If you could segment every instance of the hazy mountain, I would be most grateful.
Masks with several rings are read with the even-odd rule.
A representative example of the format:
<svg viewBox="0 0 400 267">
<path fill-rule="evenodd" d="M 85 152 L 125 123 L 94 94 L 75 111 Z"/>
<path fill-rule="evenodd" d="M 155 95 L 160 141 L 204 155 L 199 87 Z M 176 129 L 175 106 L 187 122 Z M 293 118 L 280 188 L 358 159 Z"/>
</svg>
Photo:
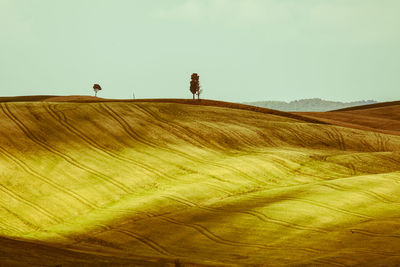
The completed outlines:
<svg viewBox="0 0 400 267">
<path fill-rule="evenodd" d="M 323 100 L 319 98 L 314 98 L 308 99 L 297 100 L 289 102 L 279 101 L 268 101 L 246 102 L 245 104 L 274 109 L 284 111 L 297 111 L 301 112 L 312 111 L 326 111 L 344 108 L 355 106 L 365 105 L 377 103 L 377 101 L 373 100 L 366 100 L 350 102 L 346 102 L 332 101 Z"/>
</svg>

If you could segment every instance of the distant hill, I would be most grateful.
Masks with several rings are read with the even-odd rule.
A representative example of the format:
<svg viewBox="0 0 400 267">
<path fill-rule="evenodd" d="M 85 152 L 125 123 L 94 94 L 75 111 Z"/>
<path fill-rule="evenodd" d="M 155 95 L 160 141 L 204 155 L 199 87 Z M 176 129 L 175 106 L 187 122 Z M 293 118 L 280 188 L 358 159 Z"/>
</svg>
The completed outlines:
<svg viewBox="0 0 400 267">
<path fill-rule="evenodd" d="M 313 98 L 311 99 L 307 99 L 297 100 L 289 102 L 279 101 L 266 101 L 248 102 L 244 103 L 246 104 L 273 109 L 284 111 L 297 111 L 301 112 L 314 111 L 327 111 L 346 108 L 356 106 L 366 105 L 378 103 L 378 102 L 373 100 L 348 102 L 331 101 L 323 100 L 319 98 Z"/>
</svg>

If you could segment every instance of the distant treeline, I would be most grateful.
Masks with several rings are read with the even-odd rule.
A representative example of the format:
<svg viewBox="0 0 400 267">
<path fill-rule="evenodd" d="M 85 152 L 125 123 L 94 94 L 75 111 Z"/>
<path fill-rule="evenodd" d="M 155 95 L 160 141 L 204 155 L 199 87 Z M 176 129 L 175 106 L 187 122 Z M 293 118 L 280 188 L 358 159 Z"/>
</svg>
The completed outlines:
<svg viewBox="0 0 400 267">
<path fill-rule="evenodd" d="M 345 102 L 331 101 L 323 100 L 319 98 L 314 98 L 312 99 L 307 99 L 297 100 L 289 102 L 279 101 L 269 101 L 247 102 L 243 103 L 246 104 L 251 105 L 284 111 L 296 111 L 300 112 L 317 111 L 327 111 L 339 109 L 356 106 L 366 105 L 370 104 L 379 103 L 374 100 L 366 100 L 350 102 Z"/>
</svg>

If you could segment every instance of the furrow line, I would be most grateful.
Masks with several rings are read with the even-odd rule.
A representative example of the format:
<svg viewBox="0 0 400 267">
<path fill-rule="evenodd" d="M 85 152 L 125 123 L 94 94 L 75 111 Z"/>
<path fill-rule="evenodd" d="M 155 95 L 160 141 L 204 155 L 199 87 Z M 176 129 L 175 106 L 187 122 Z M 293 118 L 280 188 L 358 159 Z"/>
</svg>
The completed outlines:
<svg viewBox="0 0 400 267">
<path fill-rule="evenodd" d="M 22 169 L 27 173 L 37 178 L 43 182 L 53 187 L 75 199 L 79 202 L 91 208 L 97 208 L 97 205 L 92 203 L 88 200 L 72 191 L 52 181 L 51 179 L 44 176 L 30 168 L 30 167 L 16 157 L 12 155 L 12 154 L 1 148 L 0 148 L 7 158 L 14 162 L 14 163 Z"/>
<path fill-rule="evenodd" d="M 212 165 L 223 169 L 227 169 L 231 171 L 239 173 L 243 176 L 247 178 L 249 180 L 257 184 L 261 183 L 266 185 L 267 184 L 263 182 L 249 176 L 245 173 L 233 167 L 209 161 L 206 161 L 194 156 L 186 154 L 186 153 L 180 151 L 172 150 L 161 145 L 156 147 L 159 149 L 163 149 L 164 150 L 172 153 L 177 154 L 191 161 L 198 163 L 200 163 Z M 125 130 L 132 138 L 136 139 L 137 138 L 133 137 L 131 133 L 133 132 L 128 123 L 120 116 L 108 106 L 105 104 L 101 104 L 104 108 L 108 109 L 110 116 L 110 112 L 114 113 L 114 119 L 118 121 L 119 121 L 120 124 Z M 116 116 L 120 117 L 119 118 L 118 120 L 115 116 Z M 139 107 L 139 104 L 135 106 Z M 171 124 L 175 124 L 171 122 Z M 168 122 L 165 123 L 168 124 Z M 144 113 L 147 114 L 149 113 Z"/>
<path fill-rule="evenodd" d="M 0 221 L 1 225 L 3 225 L 2 228 L 6 230 L 6 231 L 14 234 L 17 233 L 21 233 L 21 234 L 25 232 L 26 231 L 20 230 L 22 229 L 18 228 L 13 225 L 5 224 L 7 223 L 1 220 Z"/>
<path fill-rule="evenodd" d="M 361 138 L 360 143 L 371 152 L 377 152 L 380 150 L 378 150 L 365 140 L 363 138 L 362 140 Z"/>
<path fill-rule="evenodd" d="M 18 214 L 7 208 L 3 205 L 2 208 L 10 214 L 16 218 L 26 226 L 32 229 L 36 230 L 40 230 L 41 228 L 37 225 L 36 225 L 24 218 L 19 214 Z"/>
<path fill-rule="evenodd" d="M 128 187 L 120 183 L 111 177 L 104 174 L 100 173 L 92 168 L 78 162 L 68 155 L 63 153 L 56 149 L 50 146 L 35 136 L 10 110 L 6 103 L 3 103 L 0 105 L 3 111 L 7 116 L 12 121 L 23 131 L 28 138 L 38 145 L 42 147 L 49 152 L 58 156 L 62 158 L 66 161 L 72 165 L 89 173 L 93 175 L 99 179 L 112 185 L 118 188 L 122 191 L 126 193 L 130 193 L 132 191 Z"/>
<path fill-rule="evenodd" d="M 314 262 L 319 263 L 324 265 L 322 266 L 332 266 L 347 267 L 347 265 L 340 263 L 336 262 L 326 259 L 327 260 L 323 259 L 315 259 L 317 260 L 312 260 L 312 262 Z"/>
<path fill-rule="evenodd" d="M 48 211 L 40 206 L 29 201 L 25 199 L 16 193 L 0 184 L 0 191 L 1 191 L 18 201 L 23 203 L 28 206 L 32 208 L 43 215 L 50 218 L 54 221 L 57 222 L 61 222 L 61 220 L 53 214 Z"/>
<path fill-rule="evenodd" d="M 376 233 L 368 231 L 361 229 L 350 229 L 351 232 L 373 237 L 385 237 L 396 238 L 400 238 L 400 235 L 392 235 Z"/>
<path fill-rule="evenodd" d="M 276 224 L 285 227 L 300 230 L 307 230 L 322 233 L 326 233 L 329 231 L 319 228 L 313 227 L 309 227 L 296 224 L 280 220 L 271 218 L 260 212 L 252 210 L 248 211 L 229 211 L 216 208 L 212 208 L 200 205 L 187 200 L 180 197 L 174 196 L 168 195 L 170 196 L 165 196 L 165 197 L 190 207 L 197 207 L 197 208 L 213 212 L 225 213 L 229 213 L 230 212 L 248 215 L 255 217 L 264 222 L 269 223 Z"/>
<path fill-rule="evenodd" d="M 176 179 L 166 174 L 161 172 L 150 166 L 144 163 L 134 160 L 130 158 L 119 155 L 111 151 L 107 150 L 107 148 L 103 146 L 84 134 L 78 129 L 68 122 L 66 117 L 64 114 L 64 119 L 62 120 L 55 114 L 58 112 L 63 113 L 59 111 L 55 111 L 49 104 L 48 110 L 45 106 L 45 108 L 51 115 L 57 121 L 69 131 L 81 139 L 85 142 L 91 147 L 96 150 L 118 160 L 129 163 L 134 164 L 147 171 L 151 173 L 159 176 L 164 178 L 167 177 L 171 180 L 176 180 Z"/>
<path fill-rule="evenodd" d="M 287 128 L 285 128 L 284 131 L 288 132 L 295 137 L 296 137 L 296 138 L 299 142 L 299 144 L 298 145 L 302 147 L 306 147 L 306 143 L 302 137 L 300 135 L 295 129 Z"/>
<path fill-rule="evenodd" d="M 250 244 L 238 242 L 227 240 L 215 235 L 206 228 L 203 226 L 196 224 L 189 224 L 174 220 L 168 217 L 164 216 L 161 217 L 163 221 L 182 226 L 185 226 L 194 229 L 201 234 L 211 240 L 217 243 L 236 247 L 240 247 L 247 246 L 245 247 L 263 248 L 261 249 L 268 248 L 272 248 L 271 246 L 255 244 Z"/>
<path fill-rule="evenodd" d="M 101 103 L 101 107 L 113 118 L 118 122 L 125 131 L 132 139 L 148 146 L 156 149 L 160 149 L 170 153 L 177 154 L 191 161 L 194 161 L 191 156 L 183 152 L 176 150 L 174 150 L 165 146 L 160 145 L 156 145 L 152 143 L 147 141 L 137 134 L 135 132 L 130 126 L 128 122 L 108 105 Z"/>
<path fill-rule="evenodd" d="M 174 122 L 168 121 L 160 117 L 160 116 L 140 105 L 137 104 L 135 105 L 137 109 L 143 111 L 141 112 L 151 118 L 152 118 L 156 119 L 154 120 L 160 122 L 169 126 L 173 125 L 181 130 L 181 133 L 185 133 L 185 134 L 189 139 L 190 140 L 194 140 L 196 137 L 196 141 L 200 147 L 208 147 L 209 143 L 210 142 L 199 135 L 198 135 L 186 127 Z M 199 139 L 203 140 L 200 143 Z"/>
<path fill-rule="evenodd" d="M 194 161 L 216 166 L 221 168 L 230 170 L 239 174 L 249 180 L 257 184 L 261 183 L 262 184 L 267 185 L 267 183 L 261 181 L 250 176 L 238 169 L 234 167 L 217 163 L 203 160 L 195 157 Z M 163 123 L 169 125 L 173 125 L 177 128 L 179 128 L 184 131 L 188 131 L 190 134 L 189 136 L 198 136 L 197 134 L 186 127 L 183 126 L 178 123 L 173 122 L 171 121 L 167 121 L 145 108 L 144 107 L 140 107 L 140 105 L 135 105 L 141 110 L 142 110 L 149 115 L 155 119 L 162 122 Z M 202 145 L 206 147 L 208 146 Z"/>
<path fill-rule="evenodd" d="M 349 192 L 353 192 L 359 194 L 363 194 L 375 199 L 381 202 L 388 204 L 400 204 L 400 203 L 393 201 L 389 200 L 382 196 L 377 193 L 373 192 L 369 190 L 364 190 L 356 192 L 342 186 L 330 184 L 318 184 L 316 185 L 322 186 L 336 190 L 340 191 Z"/>
<path fill-rule="evenodd" d="M 338 142 L 339 142 L 339 146 L 341 150 L 346 150 L 346 146 L 345 141 L 342 134 L 341 134 L 335 126 L 333 126 L 332 129 L 333 133 L 336 134 Z"/>
<path fill-rule="evenodd" d="M 159 218 L 164 221 L 166 222 L 191 228 L 195 230 L 204 236 L 213 241 L 220 244 L 236 247 L 248 247 L 266 249 L 281 249 L 276 246 L 261 244 L 256 244 L 241 242 L 233 241 L 225 239 L 216 235 L 203 226 L 198 224 L 192 224 L 186 223 L 172 219 L 172 218 L 164 216 L 160 216 Z M 305 251 L 311 253 L 321 253 L 321 251 L 319 250 L 314 249 L 310 248 L 299 248 L 293 247 L 295 248 L 289 248 L 291 249 Z"/>
<path fill-rule="evenodd" d="M 355 216 L 360 218 L 369 219 L 374 219 L 374 217 L 350 211 L 349 211 L 339 208 L 332 207 L 331 205 L 320 203 L 312 200 L 300 198 L 292 197 L 279 197 L 276 199 L 283 200 L 288 200 L 302 202 L 325 208 L 328 209 L 338 212 L 346 214 Z"/>
<path fill-rule="evenodd" d="M 114 229 L 110 231 L 118 232 L 122 233 L 135 239 L 141 242 L 151 248 L 155 251 L 161 254 L 166 256 L 170 256 L 173 255 L 173 254 L 163 247 L 155 242 L 151 240 L 146 237 L 139 235 L 130 231 L 124 230 L 118 230 Z"/>
</svg>

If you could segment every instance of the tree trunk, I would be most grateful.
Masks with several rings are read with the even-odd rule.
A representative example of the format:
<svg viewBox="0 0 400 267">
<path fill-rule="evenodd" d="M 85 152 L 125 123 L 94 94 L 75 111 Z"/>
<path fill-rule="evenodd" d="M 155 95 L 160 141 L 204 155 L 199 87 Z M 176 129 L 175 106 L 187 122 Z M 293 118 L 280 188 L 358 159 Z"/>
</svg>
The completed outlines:
<svg viewBox="0 0 400 267">
<path fill-rule="evenodd" d="M 193 100 L 195 100 L 195 94 L 193 94 Z"/>
</svg>

